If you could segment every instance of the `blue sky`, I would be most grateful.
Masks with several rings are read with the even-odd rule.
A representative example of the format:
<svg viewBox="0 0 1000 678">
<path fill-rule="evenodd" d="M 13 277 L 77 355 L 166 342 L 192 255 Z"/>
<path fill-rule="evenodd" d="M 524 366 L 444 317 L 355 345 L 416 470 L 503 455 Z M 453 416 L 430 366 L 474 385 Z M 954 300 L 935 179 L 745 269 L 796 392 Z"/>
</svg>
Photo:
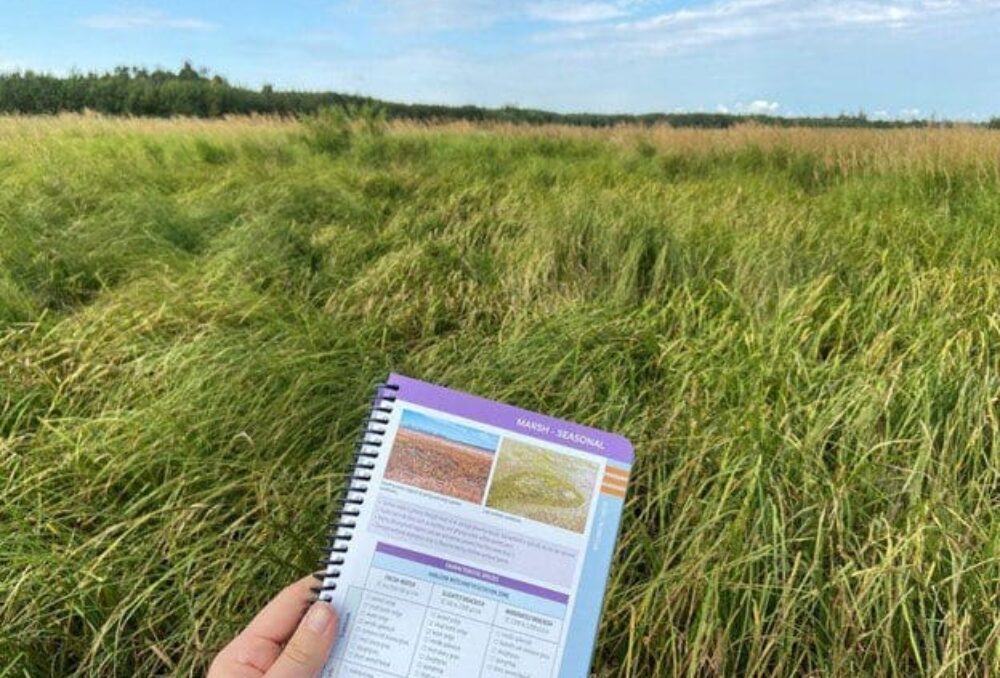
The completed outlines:
<svg viewBox="0 0 1000 678">
<path fill-rule="evenodd" d="M 937 117 L 977 120 L 1000 114 L 1000 0 L 539 0 L 287 0 L 283 2 L 107 1 L 0 0 L 0 70 L 32 68 L 55 72 L 109 68 L 121 64 L 176 67 L 187 58 L 244 85 L 336 90 L 397 100 L 496 106 L 510 104 L 564 111 L 631 112 L 698 110 L 804 115 L 864 111 L 875 117 Z"/>
<path fill-rule="evenodd" d="M 486 451 L 495 452 L 499 442 L 499 437 L 480 430 L 422 414 L 411 410 L 403 410 L 401 425 L 410 429 L 446 438 L 450 440 L 481 448 Z"/>
</svg>

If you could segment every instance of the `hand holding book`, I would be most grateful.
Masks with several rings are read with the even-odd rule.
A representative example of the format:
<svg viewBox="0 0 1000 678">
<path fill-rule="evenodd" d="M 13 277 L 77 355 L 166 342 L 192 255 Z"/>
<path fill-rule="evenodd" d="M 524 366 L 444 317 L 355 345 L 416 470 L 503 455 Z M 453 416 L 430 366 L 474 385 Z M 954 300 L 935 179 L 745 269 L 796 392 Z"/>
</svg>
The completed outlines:
<svg viewBox="0 0 1000 678">
<path fill-rule="evenodd" d="M 254 618 L 246 628 L 217 655 L 208 672 L 207 678 L 315 678 L 329 655 L 337 633 L 337 615 L 332 606 L 322 601 L 313 603 L 303 616 L 303 608 L 310 602 L 313 577 L 309 576 L 285 588 Z"/>
<path fill-rule="evenodd" d="M 341 616 L 340 638 L 323 670 L 324 678 L 495 678 L 517 675 L 541 678 L 584 678 L 589 668 L 633 458 L 632 445 L 621 436 L 394 374 L 377 390 L 330 533 L 316 594 L 319 600 L 331 602 Z"/>
</svg>

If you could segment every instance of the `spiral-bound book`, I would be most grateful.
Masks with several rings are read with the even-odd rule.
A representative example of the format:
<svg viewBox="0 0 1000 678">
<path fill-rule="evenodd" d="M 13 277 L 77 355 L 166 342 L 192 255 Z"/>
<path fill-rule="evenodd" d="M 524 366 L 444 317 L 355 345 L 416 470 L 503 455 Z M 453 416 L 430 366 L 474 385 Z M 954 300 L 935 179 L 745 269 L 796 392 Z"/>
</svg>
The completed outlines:
<svg viewBox="0 0 1000 678">
<path fill-rule="evenodd" d="M 325 678 L 581 678 L 588 675 L 633 458 L 632 445 L 621 436 L 393 374 L 377 389 L 356 454 L 356 462 L 332 524 L 316 595 L 332 603 L 341 615 L 340 636 L 322 674 Z"/>
</svg>

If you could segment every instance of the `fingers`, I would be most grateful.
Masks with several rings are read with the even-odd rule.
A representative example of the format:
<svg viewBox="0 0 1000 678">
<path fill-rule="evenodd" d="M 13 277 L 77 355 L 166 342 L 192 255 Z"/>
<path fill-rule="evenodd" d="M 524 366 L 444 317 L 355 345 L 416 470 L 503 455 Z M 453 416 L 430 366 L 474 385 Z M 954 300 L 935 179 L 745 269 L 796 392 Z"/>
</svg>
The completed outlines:
<svg viewBox="0 0 1000 678">
<path fill-rule="evenodd" d="M 312 598 L 312 588 L 316 583 L 315 577 L 309 575 L 286 587 L 257 614 L 241 635 L 248 635 L 267 639 L 281 645 L 290 638 L 302 618 L 302 613 Z"/>
<path fill-rule="evenodd" d="M 266 674 L 266 678 L 315 678 L 326 661 L 336 635 L 337 623 L 336 613 L 331 605 L 325 602 L 318 602 L 313 604 L 271 668 Z"/>
<path fill-rule="evenodd" d="M 219 653 L 208 671 L 207 678 L 262 678 L 281 653 L 282 647 L 294 633 L 302 616 L 302 611 L 308 604 L 314 579 L 309 576 L 285 588 L 257 614 L 244 631 Z"/>
</svg>

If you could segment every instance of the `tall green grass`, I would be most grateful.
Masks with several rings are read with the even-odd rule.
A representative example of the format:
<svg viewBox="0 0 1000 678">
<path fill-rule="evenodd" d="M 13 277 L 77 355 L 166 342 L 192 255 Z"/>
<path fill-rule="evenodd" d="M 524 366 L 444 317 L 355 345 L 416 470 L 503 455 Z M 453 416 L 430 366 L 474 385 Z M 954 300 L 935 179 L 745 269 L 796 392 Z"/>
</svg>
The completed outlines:
<svg viewBox="0 0 1000 678">
<path fill-rule="evenodd" d="M 996 132 L 956 130 L 915 134 L 758 132 L 598 133 L 406 127 L 319 138 L 307 128 L 267 122 L 210 124 L 0 119 L 0 676 L 195 675 L 273 593 L 311 568 L 371 385 L 391 369 L 611 430 L 633 438 L 638 456 L 594 667 L 599 676 L 968 676 L 1000 673 L 1000 184 Z"/>
</svg>

